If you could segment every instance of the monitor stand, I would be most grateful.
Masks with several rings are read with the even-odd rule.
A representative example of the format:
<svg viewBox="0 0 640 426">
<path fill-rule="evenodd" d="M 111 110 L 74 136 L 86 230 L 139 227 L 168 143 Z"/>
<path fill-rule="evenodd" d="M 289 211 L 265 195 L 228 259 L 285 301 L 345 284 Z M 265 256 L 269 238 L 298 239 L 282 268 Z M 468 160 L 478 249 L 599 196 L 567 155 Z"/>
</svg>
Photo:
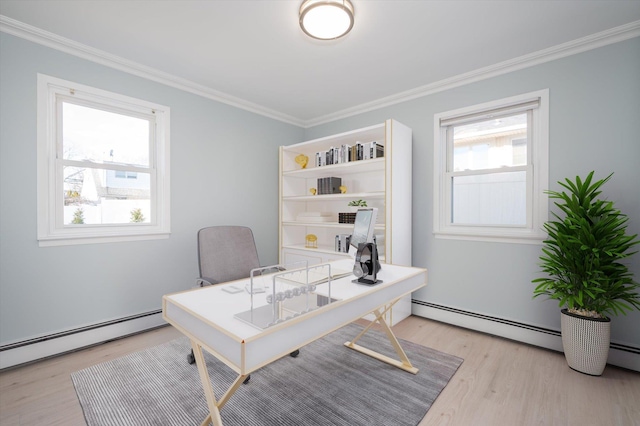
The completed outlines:
<svg viewBox="0 0 640 426">
<path fill-rule="evenodd" d="M 382 283 L 382 280 L 377 280 L 377 273 L 381 268 L 378 256 L 377 244 L 375 242 L 371 243 L 360 243 L 357 250 L 353 272 L 357 279 L 351 281 L 358 284 L 372 285 Z"/>
</svg>

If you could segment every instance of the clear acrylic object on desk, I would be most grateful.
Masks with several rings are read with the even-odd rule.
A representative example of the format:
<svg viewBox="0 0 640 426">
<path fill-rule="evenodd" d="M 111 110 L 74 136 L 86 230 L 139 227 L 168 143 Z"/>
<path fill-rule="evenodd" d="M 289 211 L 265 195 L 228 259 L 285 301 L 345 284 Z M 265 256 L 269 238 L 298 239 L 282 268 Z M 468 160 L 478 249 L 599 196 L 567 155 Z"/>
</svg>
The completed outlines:
<svg viewBox="0 0 640 426">
<path fill-rule="evenodd" d="M 234 315 L 236 318 L 259 328 L 264 329 L 292 319 L 336 301 L 331 296 L 331 265 L 324 264 L 308 267 L 305 262 L 283 268 L 280 264 L 252 271 L 251 280 L 247 288 L 251 298 L 251 309 Z"/>
<path fill-rule="evenodd" d="M 308 261 L 296 261 L 298 262 L 288 263 L 285 265 L 279 264 L 255 268 L 250 271 L 250 281 L 245 286 L 245 290 L 252 295 L 259 293 L 264 293 L 272 281 L 273 274 L 288 270 L 306 269 L 308 265 Z M 252 307 L 253 305 L 253 296 L 252 298 Z"/>
</svg>

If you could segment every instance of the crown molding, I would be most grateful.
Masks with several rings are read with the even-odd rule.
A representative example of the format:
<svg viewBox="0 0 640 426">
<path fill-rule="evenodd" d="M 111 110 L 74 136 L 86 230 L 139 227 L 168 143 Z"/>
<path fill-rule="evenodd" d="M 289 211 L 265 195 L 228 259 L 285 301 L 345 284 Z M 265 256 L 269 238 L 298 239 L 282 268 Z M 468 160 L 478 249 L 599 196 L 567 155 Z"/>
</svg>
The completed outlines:
<svg viewBox="0 0 640 426">
<path fill-rule="evenodd" d="M 0 14 L 0 31 L 103 65 L 172 87 L 280 121 L 304 128 L 308 128 L 393 105 L 530 67 L 573 55 L 640 36 L 640 20 L 565 43 L 535 52 L 426 85 L 312 119 L 306 120 L 291 116 L 227 94 L 193 82 L 85 45 L 29 25 Z"/>
<path fill-rule="evenodd" d="M 413 89 L 399 93 L 370 102 L 362 104 L 311 120 L 305 121 L 305 127 L 310 127 L 330 122 L 393 105 L 476 82 L 559 59 L 640 36 L 640 21 L 635 21 L 630 23 L 588 36 L 492 65 Z"/>
<path fill-rule="evenodd" d="M 126 59 L 91 47 L 29 25 L 0 14 L 0 31 L 4 32 L 53 49 L 57 50 L 121 71 L 213 100 L 280 121 L 302 127 L 306 125 L 304 121 L 297 118 L 227 94 L 193 82 Z"/>
</svg>

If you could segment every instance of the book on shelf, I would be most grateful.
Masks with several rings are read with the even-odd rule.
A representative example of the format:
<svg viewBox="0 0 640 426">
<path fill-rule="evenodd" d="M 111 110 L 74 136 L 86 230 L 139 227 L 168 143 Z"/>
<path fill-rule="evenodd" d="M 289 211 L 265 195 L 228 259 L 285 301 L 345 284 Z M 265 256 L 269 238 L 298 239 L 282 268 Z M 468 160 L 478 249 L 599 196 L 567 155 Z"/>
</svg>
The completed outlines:
<svg viewBox="0 0 640 426">
<path fill-rule="evenodd" d="M 334 214 L 330 212 L 300 212 L 296 217 L 296 222 L 332 222 L 334 219 Z"/>
<path fill-rule="evenodd" d="M 375 141 L 373 141 L 368 144 L 369 158 L 372 159 L 384 157 L 384 146 Z"/>
</svg>

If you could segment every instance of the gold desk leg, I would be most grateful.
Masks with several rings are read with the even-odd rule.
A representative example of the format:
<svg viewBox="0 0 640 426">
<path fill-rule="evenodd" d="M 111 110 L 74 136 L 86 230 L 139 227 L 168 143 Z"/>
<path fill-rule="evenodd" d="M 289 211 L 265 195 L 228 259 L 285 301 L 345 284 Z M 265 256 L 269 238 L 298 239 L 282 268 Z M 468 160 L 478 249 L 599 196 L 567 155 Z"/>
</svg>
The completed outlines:
<svg viewBox="0 0 640 426">
<path fill-rule="evenodd" d="M 345 343 L 345 346 L 360 352 L 413 374 L 417 374 L 419 370 L 415 367 L 413 367 L 406 354 L 400 345 L 396 337 L 386 321 L 385 322 L 384 316 L 389 309 L 398 301 L 396 300 L 389 304 L 381 313 L 379 309 L 373 311 L 376 317 L 376 321 L 371 321 L 369 325 L 353 340 Z M 364 347 L 356 344 L 356 343 L 371 327 L 377 321 L 383 328 L 390 342 L 394 348 L 400 360 L 397 360 Z"/>
<path fill-rule="evenodd" d="M 232 395 L 244 381 L 248 375 L 239 375 L 238 377 L 219 401 L 216 400 L 215 396 L 206 365 L 201 347 L 195 341 L 191 340 L 191 344 L 194 352 L 195 358 L 209 410 L 209 414 L 206 419 L 202 422 L 201 426 L 205 426 L 211 423 L 215 426 L 222 426 L 222 422 L 220 412 L 222 408 Z"/>
</svg>

